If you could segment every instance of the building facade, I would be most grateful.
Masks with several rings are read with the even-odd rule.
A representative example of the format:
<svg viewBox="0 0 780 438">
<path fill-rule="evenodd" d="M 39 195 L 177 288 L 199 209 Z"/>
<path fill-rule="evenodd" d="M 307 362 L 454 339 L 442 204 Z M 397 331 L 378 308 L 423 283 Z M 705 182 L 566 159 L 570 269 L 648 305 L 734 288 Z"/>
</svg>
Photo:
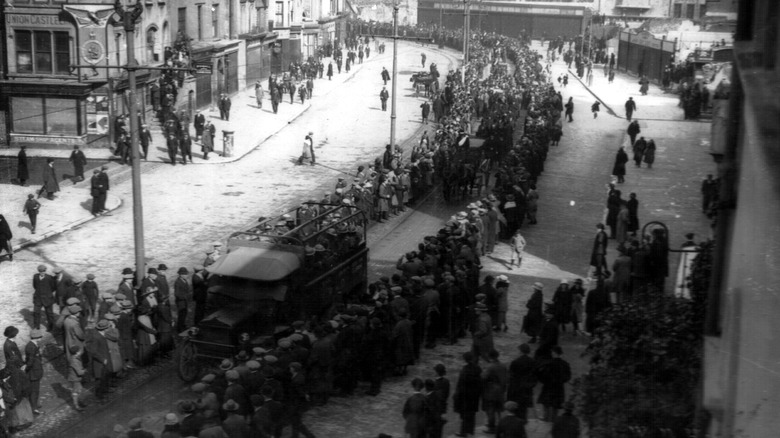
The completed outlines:
<svg viewBox="0 0 780 438">
<path fill-rule="evenodd" d="M 112 127 L 117 116 L 129 112 L 127 72 L 121 67 L 127 64 L 127 42 L 123 25 L 114 10 L 114 0 L 4 0 L 0 7 L 0 32 L 3 36 L 0 54 L 0 147 L 70 148 L 74 145 L 108 148 L 113 138 Z M 169 66 L 188 68 L 194 64 L 211 66 L 212 74 L 177 73 L 179 78 L 173 107 L 190 112 L 215 105 L 221 93 L 234 94 L 271 75 L 287 70 L 290 63 L 316 55 L 322 46 L 344 38 L 344 27 L 350 10 L 344 0 L 136 0 L 121 0 L 127 9 L 138 8 L 140 13 L 134 31 L 135 59 L 140 66 L 160 67 Z M 143 121 L 154 121 L 152 98 L 160 92 L 160 70 L 137 69 L 137 102 Z"/>
<path fill-rule="evenodd" d="M 734 65 L 729 96 L 713 121 L 712 153 L 718 163 L 721 186 L 716 233 L 716 247 L 713 261 L 706 328 L 702 400 L 707 436 L 737 438 L 775 436 L 780 428 L 780 352 L 777 347 L 780 331 L 775 312 L 780 306 L 780 227 L 776 224 L 780 210 L 780 154 L 777 147 L 780 136 L 780 106 L 771 91 L 780 83 L 778 64 L 780 57 L 780 3 L 776 0 L 740 1 L 734 47 Z"/>
</svg>

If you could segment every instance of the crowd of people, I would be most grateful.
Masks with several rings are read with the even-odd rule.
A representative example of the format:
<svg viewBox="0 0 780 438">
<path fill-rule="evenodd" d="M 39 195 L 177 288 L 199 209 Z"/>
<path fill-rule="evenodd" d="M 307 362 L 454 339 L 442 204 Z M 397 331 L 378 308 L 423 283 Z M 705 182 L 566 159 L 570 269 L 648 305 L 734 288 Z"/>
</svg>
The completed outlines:
<svg viewBox="0 0 780 438">
<path fill-rule="evenodd" d="M 192 398 L 177 403 L 177 412 L 166 415 L 163 436 L 279 436 L 288 425 L 294 435 L 314 436 L 303 423 L 303 413 L 308 405 L 325 403 L 331 396 L 353 396 L 361 380 L 368 383 L 367 395 L 379 395 L 384 378 L 403 375 L 420 359 L 421 349 L 470 337 L 472 342 L 452 395 L 453 408 L 462 418 L 459 436 L 473 435 L 479 402 L 488 414 L 487 430 L 503 437 L 522 437 L 536 384 L 543 384 L 538 402 L 545 407 L 544 421 L 553 422 L 554 438 L 579 428 L 563 389 L 571 374 L 557 339 L 570 323 L 574 334 L 579 333 L 584 312 L 588 314 L 587 333 L 597 329 L 598 314 L 609 306 L 609 292 L 618 287 L 618 267 L 612 280 L 606 280 L 606 233 L 600 228 L 593 254 L 597 285 L 586 294 L 582 280 L 562 283 L 546 307 L 541 283 L 534 284 L 522 330 L 531 339 L 519 347 L 521 355 L 508 366 L 501 363 L 493 342 L 494 333 L 507 330 L 509 278 L 482 276 L 480 258 L 493 252 L 497 238 L 510 239 L 520 264 L 524 242 L 519 232 L 524 223 L 537 224 L 537 180 L 542 173 L 549 146 L 560 138 L 563 104 L 537 54 L 520 40 L 487 33 L 471 34 L 471 58 L 462 71 L 449 71 L 443 89 L 431 98 L 438 129 L 415 145 L 408 158 L 398 146 L 388 144 L 384 155 L 373 163 L 359 167 L 351 185 L 342 177 L 319 203 L 357 206 L 372 220 L 383 221 L 421 199 L 439 181 L 444 186 L 470 172 L 474 177 L 465 184 L 469 195 L 476 186 L 479 199 L 448 220 L 442 228 L 397 260 L 397 271 L 369 285 L 364 293 L 339 306 L 328 318 L 293 322 L 290 335 L 255 346 L 243 335 L 241 349 L 191 386 Z M 100 292 L 93 273 L 82 278 L 66 276 L 59 267 L 51 277 L 43 264 L 34 278 L 33 344 L 40 342 L 43 312 L 46 329 L 53 332 L 67 355 L 73 407 L 82 410 L 82 381 L 94 380 L 97 399 L 103 401 L 128 371 L 170 354 L 175 346 L 174 335 L 203 319 L 209 266 L 221 256 L 218 242 L 192 273 L 185 267 L 178 268 L 176 279 L 168 280 L 166 264 L 150 267 L 139 284 L 132 269 L 126 267 L 116 293 Z M 450 395 L 445 366 L 437 365 L 430 380 L 413 379 L 414 394 L 402 409 L 407 431 L 413 437 L 440 437 Z M 3 408 L 20 419 L 7 424 L 15 428 L 25 427 L 40 408 L 32 389 L 31 366 L 8 345 L 4 376 L 17 399 Z M 619 209 L 609 224 L 622 247 L 633 248 L 629 236 L 639 224 L 628 203 L 609 201 Z M 476 163 L 468 160 L 468 133 L 485 139 L 483 151 Z M 324 68 L 291 66 L 290 78 L 299 74 L 311 79 Z M 144 436 L 141 420 L 131 420 L 127 436 Z M 663 236 L 656 236 L 646 244 L 650 254 L 656 253 Z M 5 342 L 13 344 L 18 328 L 8 327 Z M 457 31 L 440 31 L 446 38 L 456 39 Z M 640 257 L 644 247 L 640 244 L 629 256 Z M 361 50 L 355 37 L 348 50 Z M 618 221 L 623 215 L 628 218 L 622 232 Z M 621 199 L 618 191 L 612 190 L 609 197 Z M 463 200 L 448 191 L 448 200 Z M 491 73 L 486 79 L 482 75 L 489 65 Z M 531 358 L 531 343 L 539 345 Z"/>
</svg>

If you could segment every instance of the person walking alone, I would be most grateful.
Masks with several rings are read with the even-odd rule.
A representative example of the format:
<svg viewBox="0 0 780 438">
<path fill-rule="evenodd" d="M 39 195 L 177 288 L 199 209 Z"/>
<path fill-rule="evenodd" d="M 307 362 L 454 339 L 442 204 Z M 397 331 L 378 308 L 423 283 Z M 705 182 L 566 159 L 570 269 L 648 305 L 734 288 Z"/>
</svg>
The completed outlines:
<svg viewBox="0 0 780 438">
<path fill-rule="evenodd" d="M 629 159 L 623 147 L 620 147 L 616 155 L 614 164 L 612 172 L 612 176 L 613 175 L 617 176 L 617 183 L 625 183 L 626 166 L 625 166 Z"/>
<path fill-rule="evenodd" d="M 574 108 L 573 97 L 570 97 L 568 101 L 565 106 L 565 116 L 568 122 L 573 122 L 573 114 Z"/>
<path fill-rule="evenodd" d="M 41 205 L 35 198 L 33 194 L 29 194 L 27 200 L 24 205 L 23 209 L 23 213 L 27 214 L 30 220 L 31 228 L 31 233 L 34 234 L 36 233 L 37 220 L 37 216 Z"/>
<path fill-rule="evenodd" d="M 60 188 L 57 179 L 56 172 L 53 165 L 54 159 L 50 158 L 47 158 L 47 163 L 43 169 L 43 185 L 38 193 L 38 197 L 42 196 L 45 191 L 48 200 L 54 200 L 54 193 L 59 192 Z"/>
<path fill-rule="evenodd" d="M 641 131 L 638 120 L 632 120 L 627 129 L 627 133 L 629 136 L 630 141 L 630 145 L 633 146 L 636 140 L 637 135 L 641 132 Z"/>
<path fill-rule="evenodd" d="M 303 145 L 302 153 L 297 163 L 298 165 L 302 165 L 305 159 L 310 160 L 311 167 L 316 164 L 316 160 L 315 153 L 313 145 L 313 132 L 310 131 L 306 136 L 304 140 Z"/>
<path fill-rule="evenodd" d="M 654 140 L 650 139 L 647 143 L 646 149 L 645 149 L 643 161 L 646 163 L 648 168 L 652 168 L 652 164 L 654 163 L 656 147 Z"/>
<path fill-rule="evenodd" d="M 600 110 L 600 103 L 599 101 L 595 101 L 592 105 L 591 108 L 592 114 L 593 112 L 593 117 L 594 119 L 598 117 L 598 114 Z"/>
<path fill-rule="evenodd" d="M 625 103 L 624 107 L 625 105 L 626 119 L 631 122 L 633 113 L 637 111 L 636 104 L 632 97 L 629 97 L 629 98 Z"/>
<path fill-rule="evenodd" d="M 387 109 L 387 101 L 389 97 L 389 93 L 386 89 L 386 87 L 383 87 L 383 88 L 379 95 L 381 102 L 382 111 L 386 111 Z"/>
<path fill-rule="evenodd" d="M 22 145 L 19 152 L 17 156 L 17 178 L 19 185 L 23 186 L 27 186 L 26 182 L 29 178 L 29 170 L 26 152 L 26 146 Z"/>
</svg>

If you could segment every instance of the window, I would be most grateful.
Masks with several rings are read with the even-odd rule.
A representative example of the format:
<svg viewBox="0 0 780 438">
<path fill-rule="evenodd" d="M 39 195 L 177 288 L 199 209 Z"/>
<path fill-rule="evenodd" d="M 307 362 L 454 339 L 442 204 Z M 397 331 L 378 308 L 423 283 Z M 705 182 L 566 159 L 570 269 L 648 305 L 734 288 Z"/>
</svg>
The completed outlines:
<svg viewBox="0 0 780 438">
<path fill-rule="evenodd" d="M 284 27 L 284 3 L 282 2 L 277 1 L 276 4 L 275 16 L 274 27 Z"/>
<path fill-rule="evenodd" d="M 202 28 L 202 5 L 197 5 L 197 20 L 198 24 L 197 29 L 197 36 L 199 41 L 203 39 Z"/>
<path fill-rule="evenodd" d="M 186 33 L 186 7 L 182 8 L 178 8 L 178 31 L 183 32 L 181 33 Z"/>
<path fill-rule="evenodd" d="M 682 10 L 682 5 L 679 3 L 675 3 L 674 6 L 673 17 L 676 18 L 681 18 Z"/>
<path fill-rule="evenodd" d="M 147 54 L 147 62 L 154 62 L 159 61 L 159 55 L 156 51 L 156 47 L 157 29 L 153 27 L 147 30 L 146 38 Z"/>
<path fill-rule="evenodd" d="M 17 73 L 56 74 L 69 75 L 70 45 L 68 32 L 16 30 L 14 34 L 16 53 Z"/>
<path fill-rule="evenodd" d="M 79 135 L 83 127 L 79 126 L 79 115 L 78 100 L 72 99 L 45 97 L 11 97 L 13 128 L 14 133 L 50 135 Z"/>
<path fill-rule="evenodd" d="M 215 3 L 212 7 L 212 29 L 213 35 L 212 33 L 213 38 L 219 38 L 219 5 Z"/>
</svg>

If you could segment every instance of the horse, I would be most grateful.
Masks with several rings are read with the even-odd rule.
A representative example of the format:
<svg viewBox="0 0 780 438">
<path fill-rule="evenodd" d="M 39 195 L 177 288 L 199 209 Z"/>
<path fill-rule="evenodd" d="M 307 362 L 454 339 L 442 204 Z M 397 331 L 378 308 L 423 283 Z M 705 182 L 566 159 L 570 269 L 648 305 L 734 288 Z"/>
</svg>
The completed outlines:
<svg viewBox="0 0 780 438">
<path fill-rule="evenodd" d="M 436 78 L 432 75 L 425 72 L 417 73 L 411 75 L 410 82 L 413 82 L 413 86 L 415 89 L 417 95 L 419 95 L 419 87 L 424 85 L 425 95 L 427 97 L 434 91 L 432 85 L 437 82 Z"/>
</svg>

